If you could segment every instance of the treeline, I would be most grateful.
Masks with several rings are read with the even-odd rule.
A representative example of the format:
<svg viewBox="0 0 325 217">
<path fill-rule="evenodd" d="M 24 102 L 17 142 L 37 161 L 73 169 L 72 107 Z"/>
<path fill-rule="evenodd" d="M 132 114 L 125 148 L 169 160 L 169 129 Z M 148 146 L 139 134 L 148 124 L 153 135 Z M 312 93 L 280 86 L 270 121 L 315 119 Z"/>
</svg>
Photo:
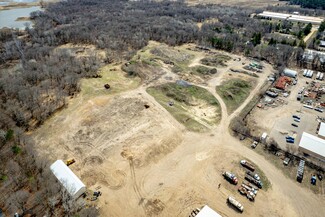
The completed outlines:
<svg viewBox="0 0 325 217">
<path fill-rule="evenodd" d="M 291 5 L 292 4 L 296 4 L 299 5 L 304 8 L 319 9 L 325 10 L 325 1 L 323 0 L 290 0 Z"/>
</svg>

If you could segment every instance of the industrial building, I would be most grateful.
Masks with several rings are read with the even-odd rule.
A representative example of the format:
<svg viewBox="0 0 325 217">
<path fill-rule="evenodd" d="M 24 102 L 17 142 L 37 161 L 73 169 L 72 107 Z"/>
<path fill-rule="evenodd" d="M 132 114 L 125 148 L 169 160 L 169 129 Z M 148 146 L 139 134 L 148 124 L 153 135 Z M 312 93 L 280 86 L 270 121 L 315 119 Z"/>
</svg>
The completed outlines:
<svg viewBox="0 0 325 217">
<path fill-rule="evenodd" d="M 57 160 L 57 161 L 53 163 L 50 167 L 51 170 L 56 177 L 60 182 L 61 184 L 73 198 L 77 198 L 81 196 L 82 194 L 86 192 L 86 188 L 84 184 L 82 182 L 71 170 L 62 160 Z"/>
<path fill-rule="evenodd" d="M 325 140 L 310 134 L 305 132 L 303 132 L 299 145 L 299 151 L 303 153 L 304 155 L 309 156 L 318 160 L 322 162 L 325 162 Z"/>
<path fill-rule="evenodd" d="M 325 18 L 307 16 L 303 16 L 294 14 L 276 13 L 277 12 L 264 11 L 264 12 L 257 15 L 259 17 L 269 19 L 288 20 L 288 21 L 306 23 L 310 23 L 314 25 L 320 25 L 324 19 Z"/>
<path fill-rule="evenodd" d="M 318 51 L 312 50 L 310 50 L 306 49 L 303 55 L 303 59 L 306 63 L 310 63 L 311 64 L 316 56 L 317 58 L 318 56 L 320 63 L 324 63 L 325 61 L 325 52 Z"/>
<path fill-rule="evenodd" d="M 291 83 L 291 78 L 290 78 L 286 76 L 281 76 L 277 81 L 275 85 L 275 88 L 282 90 L 286 90 L 287 85 Z"/>
<path fill-rule="evenodd" d="M 205 205 L 196 216 L 197 217 L 222 217 L 222 216 L 208 206 L 206 205 Z"/>
<path fill-rule="evenodd" d="M 298 73 L 297 71 L 289 69 L 288 70 L 287 68 L 283 70 L 283 75 L 288 77 L 295 78 L 297 77 Z"/>
</svg>

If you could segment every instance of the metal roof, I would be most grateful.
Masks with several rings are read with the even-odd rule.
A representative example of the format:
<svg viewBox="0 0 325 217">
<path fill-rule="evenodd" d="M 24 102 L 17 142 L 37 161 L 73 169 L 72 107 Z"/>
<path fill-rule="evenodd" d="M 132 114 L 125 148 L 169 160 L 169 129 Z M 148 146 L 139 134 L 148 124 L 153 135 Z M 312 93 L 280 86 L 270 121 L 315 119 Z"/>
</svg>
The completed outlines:
<svg viewBox="0 0 325 217">
<path fill-rule="evenodd" d="M 317 137 L 308 133 L 304 132 L 303 132 L 299 145 L 299 147 L 303 148 L 309 151 L 319 155 L 323 157 L 325 157 L 325 140 Z"/>
<path fill-rule="evenodd" d="M 56 177 L 65 188 L 71 196 L 78 197 L 83 193 L 84 193 L 86 189 L 84 184 L 82 182 L 71 170 L 62 160 L 57 160 L 57 161 L 53 163 L 50 167 L 51 170 Z"/>
<path fill-rule="evenodd" d="M 222 217 L 222 216 L 208 206 L 206 204 L 196 216 L 197 217 Z"/>
<path fill-rule="evenodd" d="M 264 11 L 263 13 L 258 14 L 258 16 L 263 17 L 279 19 L 287 19 L 291 21 L 303 22 L 315 24 L 320 24 L 324 19 L 325 18 L 318 17 L 304 16 L 292 14 L 280 13 L 272 12 L 268 11 Z"/>
</svg>

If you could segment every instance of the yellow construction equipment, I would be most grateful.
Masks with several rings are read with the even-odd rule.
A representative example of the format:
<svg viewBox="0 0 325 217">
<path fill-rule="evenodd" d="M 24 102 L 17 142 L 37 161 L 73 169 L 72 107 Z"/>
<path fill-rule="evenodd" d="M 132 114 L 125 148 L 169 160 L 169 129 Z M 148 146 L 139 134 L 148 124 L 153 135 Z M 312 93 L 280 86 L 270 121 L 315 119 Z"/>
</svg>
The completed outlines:
<svg viewBox="0 0 325 217">
<path fill-rule="evenodd" d="M 74 163 L 75 163 L 75 159 L 70 159 L 66 161 L 66 165 L 69 166 Z"/>
</svg>

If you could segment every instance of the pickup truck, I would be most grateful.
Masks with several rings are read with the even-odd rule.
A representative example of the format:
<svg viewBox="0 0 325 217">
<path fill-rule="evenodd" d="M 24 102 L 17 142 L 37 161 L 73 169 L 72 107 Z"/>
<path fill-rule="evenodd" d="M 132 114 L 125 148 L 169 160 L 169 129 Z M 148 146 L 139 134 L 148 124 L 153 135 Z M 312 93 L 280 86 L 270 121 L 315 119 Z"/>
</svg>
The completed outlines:
<svg viewBox="0 0 325 217">
<path fill-rule="evenodd" d="M 251 148 L 255 149 L 258 144 L 258 143 L 259 142 L 255 141 L 251 144 Z"/>
</svg>

